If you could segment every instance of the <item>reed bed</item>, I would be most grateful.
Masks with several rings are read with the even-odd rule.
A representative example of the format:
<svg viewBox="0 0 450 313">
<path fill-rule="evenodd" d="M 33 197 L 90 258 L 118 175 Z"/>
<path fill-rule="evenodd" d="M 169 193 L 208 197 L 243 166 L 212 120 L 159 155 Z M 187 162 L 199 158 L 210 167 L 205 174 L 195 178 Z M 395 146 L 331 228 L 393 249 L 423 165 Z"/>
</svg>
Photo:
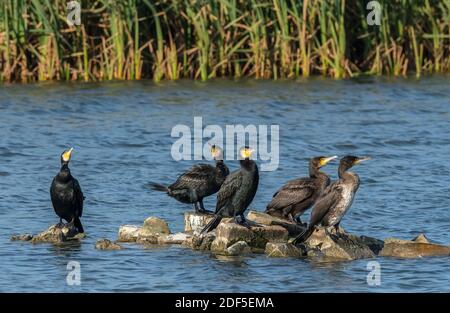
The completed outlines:
<svg viewBox="0 0 450 313">
<path fill-rule="evenodd" d="M 419 76 L 430 73 L 448 73 L 450 69 L 450 0 L 389 0 L 379 1 L 382 7 L 381 26 L 369 26 L 366 21 L 368 1 L 346 0 L 231 0 L 78 0 L 82 8 L 80 26 L 68 26 L 66 4 L 64 0 L 2 0 L 0 4 L 0 81 L 90 80 L 136 80 L 149 77 L 156 81 L 186 78 L 205 80 L 217 77 L 272 79 L 306 77 L 313 75 L 329 76 L 337 79 L 365 74 L 402 76 L 411 74 Z"/>
</svg>

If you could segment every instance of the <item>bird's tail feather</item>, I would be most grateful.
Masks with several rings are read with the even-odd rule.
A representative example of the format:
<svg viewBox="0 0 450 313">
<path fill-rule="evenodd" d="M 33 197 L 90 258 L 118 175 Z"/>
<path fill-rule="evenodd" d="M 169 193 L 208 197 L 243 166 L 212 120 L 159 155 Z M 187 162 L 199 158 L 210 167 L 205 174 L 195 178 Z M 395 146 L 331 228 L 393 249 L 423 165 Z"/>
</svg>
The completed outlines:
<svg viewBox="0 0 450 313">
<path fill-rule="evenodd" d="M 302 243 L 310 237 L 314 230 L 314 227 L 308 227 L 301 233 L 292 241 L 292 244 L 295 245 Z"/>
<path fill-rule="evenodd" d="M 74 225 L 77 229 L 79 233 L 84 233 L 84 230 L 80 220 L 77 216 L 74 220 Z"/>
<path fill-rule="evenodd" d="M 219 215 L 215 215 L 213 219 L 203 228 L 200 234 L 204 234 L 213 230 L 219 225 L 222 219 L 223 218 Z"/>
<path fill-rule="evenodd" d="M 152 190 L 164 192 L 169 192 L 169 190 L 167 186 L 157 183 L 151 182 L 148 185 Z"/>
</svg>

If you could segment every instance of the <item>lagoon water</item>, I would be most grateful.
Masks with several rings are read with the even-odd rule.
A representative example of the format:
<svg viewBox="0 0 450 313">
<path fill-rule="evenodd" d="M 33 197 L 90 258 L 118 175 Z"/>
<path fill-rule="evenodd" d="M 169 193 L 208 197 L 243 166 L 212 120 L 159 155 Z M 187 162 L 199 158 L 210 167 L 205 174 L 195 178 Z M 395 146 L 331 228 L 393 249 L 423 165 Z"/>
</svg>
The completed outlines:
<svg viewBox="0 0 450 313">
<path fill-rule="evenodd" d="M 204 83 L 185 81 L 156 84 L 149 82 L 15 84 L 0 86 L 0 291 L 7 292 L 87 292 L 110 291 L 179 292 L 374 292 L 450 291 L 450 256 L 409 260 L 378 258 L 381 269 L 381 286 L 370 286 L 367 282 L 367 260 L 348 262 L 317 262 L 293 259 L 269 259 L 264 255 L 235 258 L 223 258 L 177 246 L 147 247 L 128 245 L 122 251 L 99 251 L 94 248 L 95 240 L 104 237 L 115 239 L 120 224 L 141 224 L 146 217 L 157 216 L 166 219 L 174 232 L 183 230 L 183 213 L 191 208 L 160 193 L 149 191 L 145 186 L 148 181 L 171 182 L 185 169 L 198 161 L 174 161 L 169 151 L 175 139 L 170 136 L 172 127 L 178 124 L 193 126 L 194 116 L 203 116 L 203 125 L 252 124 L 276 124 L 280 126 L 280 162 L 277 171 L 262 173 L 258 192 L 251 207 L 262 211 L 275 190 L 288 179 L 306 175 L 308 158 L 317 155 L 371 155 L 373 160 L 355 168 L 363 181 L 354 203 L 341 225 L 349 232 L 381 238 L 392 237 L 410 239 L 422 232 L 438 243 L 450 245 L 450 86 L 450 77 L 436 76 L 419 80 L 407 79 L 365 78 L 341 81 L 323 80 L 263 82 L 250 80 L 238 81 L 215 81 Z M 49 186 L 58 169 L 61 150 L 71 146 L 76 148 L 71 165 L 72 173 L 78 178 L 86 196 L 85 209 L 82 221 L 88 236 L 81 244 L 58 247 L 46 244 L 36 245 L 8 241 L 13 233 L 36 233 L 57 222 L 49 197 Z M 66 282 L 68 261 L 78 261 L 81 265 L 81 286 L 69 286 Z M 336 179 L 337 162 L 324 169 Z M 212 209 L 216 197 L 210 197 L 205 204 Z M 233 170 L 239 166 L 235 160 L 227 163 Z"/>
</svg>

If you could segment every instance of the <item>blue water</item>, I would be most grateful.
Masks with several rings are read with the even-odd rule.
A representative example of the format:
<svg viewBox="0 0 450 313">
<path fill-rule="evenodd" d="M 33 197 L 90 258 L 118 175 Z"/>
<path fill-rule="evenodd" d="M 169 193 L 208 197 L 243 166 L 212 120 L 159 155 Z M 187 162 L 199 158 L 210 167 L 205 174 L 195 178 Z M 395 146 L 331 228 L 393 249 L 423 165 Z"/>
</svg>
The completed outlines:
<svg viewBox="0 0 450 313">
<path fill-rule="evenodd" d="M 193 125 L 193 116 L 203 116 L 203 124 L 280 124 L 280 163 L 277 171 L 262 173 L 258 192 L 251 206 L 262 211 L 274 191 L 288 179 L 306 175 L 308 158 L 315 155 L 371 155 L 373 160 L 355 168 L 362 182 L 354 203 L 341 225 L 348 231 L 384 239 L 392 236 L 409 239 L 423 232 L 433 241 L 450 245 L 450 133 L 449 129 L 450 77 L 436 77 L 420 79 L 364 79 L 340 81 L 323 80 L 264 82 L 253 81 L 171 82 L 156 84 L 151 82 L 77 83 L 54 83 L 0 86 L 0 291 L 28 292 L 33 291 L 74 291 L 249 292 L 314 291 L 319 292 L 450 291 L 450 256 L 409 260 L 378 258 L 381 268 L 381 286 L 369 286 L 366 280 L 368 259 L 349 262 L 318 262 L 294 259 L 270 259 L 263 255 L 235 258 L 218 257 L 178 246 L 150 247 L 131 245 L 120 251 L 99 251 L 94 248 L 95 240 L 105 237 L 115 240 L 120 224 L 141 224 L 146 217 L 157 216 L 166 219 L 174 232 L 183 230 L 183 213 L 191 208 L 161 194 L 148 191 L 144 185 L 149 181 L 171 182 L 181 172 L 197 161 L 174 161 L 171 157 L 171 128 L 177 124 Z M 85 211 L 82 220 L 88 236 L 81 244 L 62 246 L 9 242 L 13 233 L 36 233 L 57 222 L 49 197 L 49 186 L 54 175 L 58 172 L 60 152 L 71 145 L 76 148 L 71 165 L 72 173 L 78 178 L 86 196 Z M 81 286 L 69 286 L 66 282 L 68 261 L 78 261 L 81 265 Z M 324 169 L 335 178 L 337 162 Z M 211 197 L 205 204 L 213 209 L 215 198 Z M 233 170 L 238 167 L 237 162 L 228 161 Z"/>
</svg>

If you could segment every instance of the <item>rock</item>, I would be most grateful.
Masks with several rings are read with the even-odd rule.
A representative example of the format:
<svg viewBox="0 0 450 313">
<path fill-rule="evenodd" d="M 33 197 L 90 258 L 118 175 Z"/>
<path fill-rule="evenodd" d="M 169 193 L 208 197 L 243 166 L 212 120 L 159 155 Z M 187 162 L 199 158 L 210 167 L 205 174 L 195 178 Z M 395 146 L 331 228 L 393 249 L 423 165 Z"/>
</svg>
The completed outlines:
<svg viewBox="0 0 450 313">
<path fill-rule="evenodd" d="M 160 236 L 156 234 L 157 235 L 149 235 L 143 236 L 139 235 L 136 241 L 136 243 L 141 244 L 158 244 L 158 241 Z"/>
<path fill-rule="evenodd" d="M 118 250 L 122 249 L 122 246 L 108 239 L 100 239 L 96 241 L 95 247 L 96 249 L 101 250 Z"/>
<path fill-rule="evenodd" d="M 268 242 L 265 249 L 265 253 L 270 257 L 289 257 L 300 258 L 304 253 L 302 250 L 290 243 L 278 243 Z"/>
<path fill-rule="evenodd" d="M 124 226 L 120 226 L 118 234 L 118 242 L 136 242 L 141 228 L 140 226 L 130 225 L 122 225 Z"/>
<path fill-rule="evenodd" d="M 378 255 L 381 250 L 383 249 L 384 245 L 384 241 L 372 237 L 364 236 L 360 236 L 359 239 L 363 244 L 367 245 L 372 252 L 376 255 Z M 349 235 L 352 236 L 354 235 Z"/>
<path fill-rule="evenodd" d="M 308 256 L 314 255 L 315 256 L 320 255 L 327 258 L 350 260 L 369 258 L 375 257 L 375 254 L 366 243 L 367 241 L 363 240 L 359 237 L 352 235 L 346 234 L 344 230 L 340 228 L 339 236 L 334 238 L 327 235 L 324 229 L 318 229 L 304 242 Z M 312 252 L 308 252 L 311 250 L 316 250 Z"/>
<path fill-rule="evenodd" d="M 77 229 L 74 227 L 69 228 L 65 226 L 60 228 L 55 225 L 51 225 L 47 230 L 40 233 L 36 235 L 32 236 L 30 242 L 35 243 L 53 243 L 57 244 L 69 241 L 79 240 L 85 237 L 85 233 L 78 233 Z"/>
<path fill-rule="evenodd" d="M 222 221 L 216 229 L 216 237 L 211 246 L 211 250 L 217 252 L 225 252 L 227 248 L 240 241 L 244 241 L 253 249 L 265 249 L 267 242 L 287 242 L 288 236 L 287 230 L 280 226 L 260 226 L 249 229 L 243 226 L 230 222 Z"/>
<path fill-rule="evenodd" d="M 212 242 L 214 241 L 216 237 L 215 232 L 209 232 L 209 233 L 201 235 L 195 235 L 187 239 L 183 244 L 186 246 L 191 248 L 195 250 L 210 250 Z"/>
<path fill-rule="evenodd" d="M 210 214 L 205 214 L 193 212 L 185 212 L 184 219 L 184 231 L 187 232 L 195 232 L 199 233 L 204 227 L 207 224 L 213 219 L 214 215 Z"/>
<path fill-rule="evenodd" d="M 294 222 L 276 217 L 270 215 L 265 213 L 254 211 L 250 211 L 247 215 L 247 219 L 255 223 L 262 225 L 271 226 L 276 225 L 281 226 L 287 230 L 288 230 L 289 236 L 293 237 L 298 235 L 298 234 L 302 233 L 305 228 L 305 226 L 300 225 Z"/>
<path fill-rule="evenodd" d="M 420 234 L 413 239 L 414 242 L 423 243 L 431 243 L 425 235 L 425 234 L 421 233 L 423 234 Z"/>
<path fill-rule="evenodd" d="M 144 222 L 143 226 L 142 226 L 138 236 L 141 237 L 145 237 L 149 236 L 158 235 L 170 234 L 170 231 L 167 222 L 159 218 L 155 217 L 148 217 Z"/>
<path fill-rule="evenodd" d="M 30 234 L 17 234 L 13 235 L 10 239 L 12 241 L 29 241 L 34 237 Z"/>
<path fill-rule="evenodd" d="M 412 240 L 406 240 L 394 238 L 387 238 L 384 242 L 384 246 L 379 255 L 387 257 L 410 258 L 424 257 L 429 256 L 435 256 L 450 255 L 450 247 L 432 243 L 428 240 L 424 234 L 421 234 Z"/>
<path fill-rule="evenodd" d="M 171 234 L 163 236 L 158 237 L 158 244 L 182 244 L 190 238 L 191 236 L 185 233 L 177 233 L 175 234 Z"/>
<path fill-rule="evenodd" d="M 248 244 L 244 241 L 239 241 L 230 246 L 226 249 L 226 255 L 231 256 L 237 256 L 250 253 L 251 251 L 251 249 Z"/>
</svg>

